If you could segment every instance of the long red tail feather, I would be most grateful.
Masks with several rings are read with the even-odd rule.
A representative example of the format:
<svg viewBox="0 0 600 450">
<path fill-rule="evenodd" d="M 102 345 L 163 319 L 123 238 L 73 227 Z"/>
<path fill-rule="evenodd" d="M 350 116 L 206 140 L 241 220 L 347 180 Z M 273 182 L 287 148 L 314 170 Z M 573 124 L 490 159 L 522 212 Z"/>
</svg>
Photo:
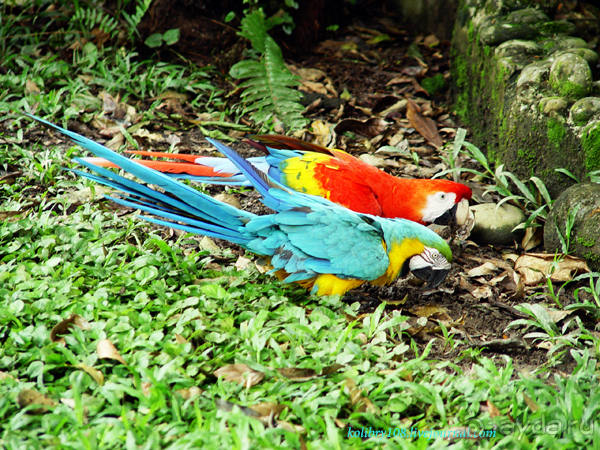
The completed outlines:
<svg viewBox="0 0 600 450">
<path fill-rule="evenodd" d="M 234 174 L 222 172 L 215 172 L 212 167 L 208 167 L 193 163 L 183 162 L 144 160 L 137 160 L 135 161 L 145 166 L 164 173 L 183 174 L 205 177 L 221 177 L 226 178 L 234 175 Z M 81 158 L 100 167 L 117 167 L 116 165 L 102 158 L 93 157 Z M 127 152 L 148 156 L 179 158 L 182 154 L 174 154 L 154 152 L 132 151 Z M 191 158 L 193 157 L 193 161 L 200 157 L 192 155 L 182 155 Z"/>
</svg>

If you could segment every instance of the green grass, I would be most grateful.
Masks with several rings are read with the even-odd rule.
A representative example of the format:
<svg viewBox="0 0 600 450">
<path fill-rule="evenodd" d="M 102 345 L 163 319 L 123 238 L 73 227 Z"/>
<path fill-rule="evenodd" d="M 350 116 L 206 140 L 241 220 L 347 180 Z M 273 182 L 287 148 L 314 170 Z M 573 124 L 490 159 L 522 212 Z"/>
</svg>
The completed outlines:
<svg viewBox="0 0 600 450">
<path fill-rule="evenodd" d="M 455 364 L 428 360 L 427 350 L 413 359 L 406 355 L 409 349 L 400 331 L 406 318 L 399 315 L 385 316 L 382 308 L 361 320 L 347 321 L 347 315 L 356 315 L 359 304 L 346 305 L 337 298 L 310 298 L 300 290 L 285 288 L 254 270 L 239 271 L 227 263 L 219 270 L 206 267 L 212 256 L 195 250 L 195 243 L 185 236 L 168 243 L 141 221 L 97 210 L 99 205 L 85 205 L 67 217 L 50 212 L 32 213 L 29 217 L 4 223 L 0 230 L 0 299 L 0 370 L 12 376 L 0 381 L 0 444 L 7 449 L 38 448 L 272 448 L 300 448 L 301 438 L 312 448 L 377 448 L 379 440 L 348 436 L 349 431 L 363 429 L 420 431 L 424 436 L 383 438 L 390 448 L 445 447 L 443 438 L 429 440 L 426 433 L 460 426 L 497 432 L 479 441 L 457 440 L 459 448 L 563 448 L 574 443 L 591 446 L 600 437 L 596 412 L 600 397 L 595 361 L 586 352 L 572 351 L 579 364 L 569 379 L 557 378 L 548 383 L 516 374 L 509 359 L 500 365 L 479 357 L 467 375 Z M 301 434 L 280 427 L 270 428 L 236 407 L 226 412 L 223 401 L 246 407 L 269 401 L 286 407 L 277 419 L 304 428 Z M 250 388 L 212 376 L 213 371 L 231 363 L 243 363 L 266 375 L 262 382 Z M 89 331 L 73 327 L 64 337 L 66 345 L 50 341 L 51 328 L 74 313 L 89 321 Z M 277 373 L 278 368 L 312 369 L 318 374 L 333 363 L 342 365 L 336 372 L 306 381 L 289 380 Z M 33 413 L 40 405 L 19 406 L 19 394 L 30 388 L 57 402 L 41 415 Z M 98 357 L 97 343 L 105 338 L 111 340 L 128 365 Z M 542 423 L 565 427 L 574 419 L 584 428 L 557 431 L 556 437 L 538 432 L 535 426 Z M 202 393 L 187 400 L 178 392 L 200 387 Z M 484 406 L 490 401 L 502 414 L 492 419 Z M 85 368 L 101 371 L 104 381 L 95 380 Z M 352 394 L 348 380 L 358 389 Z"/>
<path fill-rule="evenodd" d="M 0 373 L 0 445 L 7 449 L 38 448 L 76 449 L 185 448 L 288 448 L 335 448 L 440 448 L 450 444 L 439 433 L 490 433 L 478 440 L 456 438 L 455 448 L 564 448 L 597 445 L 600 428 L 596 413 L 600 392 L 593 349 L 566 348 L 578 364 L 570 378 L 548 378 L 543 369 L 533 376 L 516 372 L 509 358 L 497 363 L 465 350 L 457 359 L 473 362 L 467 373 L 457 364 L 429 359 L 430 344 L 422 351 L 405 333 L 407 316 L 385 312 L 383 303 L 374 313 L 357 319 L 360 304 L 347 305 L 337 297 L 311 298 L 302 289 L 287 287 L 252 268 L 239 271 L 234 265 L 237 257 L 228 251 L 215 255 L 198 250 L 197 238 L 187 235 L 165 240 L 165 233 L 127 213 L 110 211 L 105 200 L 75 206 L 68 199 L 77 191 L 92 185 L 58 169 L 78 150 L 74 149 L 23 147 L 13 142 L 0 163 L 22 168 L 25 175 L 12 185 L 2 184 L 2 210 L 23 210 L 22 217 L 11 217 L 0 226 Z M 265 375 L 261 382 L 251 387 L 213 376 L 216 369 L 242 363 Z M 66 345 L 51 340 L 52 328 L 75 313 L 89 322 L 89 330 L 73 326 L 63 337 Z M 101 340 L 110 339 L 127 364 L 110 359 L 100 359 L 97 346 Z M 283 411 L 271 420 L 246 408 L 265 403 L 280 405 Z M 51 405 L 28 404 L 23 398 L 31 389 L 53 401 Z M 282 376 L 277 369 L 300 369 L 307 378 Z M 385 432 L 387 437 L 354 435 L 358 429 L 365 433 Z M 547 340 L 556 340 L 560 330 L 554 329 Z M 450 335 L 447 342 L 457 341 L 458 335 Z"/>
</svg>

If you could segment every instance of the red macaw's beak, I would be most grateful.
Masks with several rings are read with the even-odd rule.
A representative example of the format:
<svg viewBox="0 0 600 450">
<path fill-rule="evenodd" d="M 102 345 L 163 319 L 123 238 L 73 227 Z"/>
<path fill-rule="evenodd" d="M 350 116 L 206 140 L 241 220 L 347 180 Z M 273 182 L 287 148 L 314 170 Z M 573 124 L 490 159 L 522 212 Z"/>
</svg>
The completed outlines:
<svg viewBox="0 0 600 450">
<path fill-rule="evenodd" d="M 453 205 L 453 207 L 442 214 L 442 215 L 435 219 L 433 223 L 440 225 L 444 225 L 455 224 L 461 226 L 465 223 L 468 217 L 469 211 L 469 203 L 467 199 L 463 199 L 459 202 Z"/>
</svg>

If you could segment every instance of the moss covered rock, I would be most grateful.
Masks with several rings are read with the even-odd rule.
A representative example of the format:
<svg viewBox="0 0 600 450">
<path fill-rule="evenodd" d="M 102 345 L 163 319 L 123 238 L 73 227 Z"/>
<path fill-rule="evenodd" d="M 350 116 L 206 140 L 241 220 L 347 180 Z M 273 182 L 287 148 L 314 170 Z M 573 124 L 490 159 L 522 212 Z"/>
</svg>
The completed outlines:
<svg viewBox="0 0 600 450">
<path fill-rule="evenodd" d="M 600 271 L 600 184 L 594 183 L 581 183 L 573 186 L 563 192 L 555 202 L 547 218 L 544 228 L 544 243 L 546 251 L 550 253 L 558 252 L 562 253 L 566 250 L 561 242 L 561 237 L 568 247 L 569 252 L 585 259 L 592 270 Z M 569 236 L 568 232 L 569 224 L 573 224 Z"/>
<path fill-rule="evenodd" d="M 583 39 L 576 37 L 571 37 L 559 36 L 547 39 L 541 42 L 541 45 L 545 53 L 550 54 L 560 51 L 565 50 L 579 48 L 587 48 L 587 43 Z"/>
<path fill-rule="evenodd" d="M 586 48 L 571 48 L 573 49 L 563 50 L 555 53 L 546 59 L 549 61 L 553 61 L 557 57 L 562 55 L 566 53 L 572 53 L 577 55 L 581 57 L 591 66 L 597 64 L 599 60 L 599 55 L 594 51 L 590 49 Z"/>
<path fill-rule="evenodd" d="M 592 75 L 590 67 L 586 60 L 580 56 L 573 53 L 565 53 L 555 58 L 550 70 L 549 83 L 562 96 L 577 100 L 591 93 Z"/>
<path fill-rule="evenodd" d="M 529 7 L 529 8 L 518 9 L 508 14 L 503 19 L 508 22 L 532 24 L 549 22 L 550 18 L 543 12 L 538 9 Z"/>
<path fill-rule="evenodd" d="M 564 168 L 581 180 L 591 168 L 600 168 L 600 124 L 589 123 L 597 118 L 593 102 L 583 103 L 571 110 L 574 103 L 600 91 L 600 82 L 593 82 L 590 67 L 597 55 L 588 48 L 588 44 L 582 38 L 560 35 L 541 39 L 540 25 L 551 22 L 554 8 L 543 8 L 542 3 L 531 0 L 461 0 L 453 38 L 452 71 L 457 93 L 455 111 L 473 130 L 472 142 L 486 153 L 489 161 L 495 165 L 504 164 L 505 168 L 523 180 L 535 175 L 542 180 L 553 199 L 575 182 L 556 168 Z M 490 26 L 503 26 L 509 16 L 518 25 L 528 25 L 536 30 L 536 38 L 531 40 L 521 38 L 505 40 L 507 33 L 501 36 L 499 31 L 491 32 Z"/>
<path fill-rule="evenodd" d="M 579 126 L 586 126 L 590 120 L 600 118 L 600 98 L 596 97 L 585 97 L 574 103 L 570 109 L 570 118 L 574 125 Z"/>
<path fill-rule="evenodd" d="M 600 121 L 594 120 L 587 125 L 584 129 L 581 136 L 581 145 L 584 152 L 585 160 L 585 168 L 587 172 L 600 170 Z"/>
<path fill-rule="evenodd" d="M 479 34 L 479 38 L 482 43 L 486 45 L 498 45 L 509 40 L 522 39 L 531 39 L 538 35 L 538 33 L 534 27 L 526 23 L 517 23 L 494 19 L 489 21 L 481 27 Z"/>
<path fill-rule="evenodd" d="M 539 55 L 543 52 L 542 51 L 541 47 L 532 41 L 516 39 L 504 42 L 497 47 L 494 54 L 499 58 L 510 57 L 520 58 Z"/>
<path fill-rule="evenodd" d="M 528 65 L 523 68 L 519 77 L 516 84 L 518 88 L 522 86 L 538 85 L 548 80 L 549 76 L 550 70 L 552 63 L 548 61 L 539 61 Z"/>
<path fill-rule="evenodd" d="M 557 117 L 567 109 L 568 103 L 566 99 L 561 97 L 545 97 L 540 100 L 539 107 L 540 110 L 544 115 L 552 117 Z"/>
</svg>

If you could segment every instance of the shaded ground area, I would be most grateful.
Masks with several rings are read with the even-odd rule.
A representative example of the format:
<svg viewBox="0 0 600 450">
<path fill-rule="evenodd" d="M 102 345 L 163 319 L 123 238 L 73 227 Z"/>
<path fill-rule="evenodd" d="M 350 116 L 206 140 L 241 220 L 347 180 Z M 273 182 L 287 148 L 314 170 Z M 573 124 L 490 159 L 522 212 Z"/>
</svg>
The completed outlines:
<svg viewBox="0 0 600 450">
<path fill-rule="evenodd" d="M 435 120 L 440 136 L 447 142 L 454 137 L 458 124 L 449 107 L 449 42 L 439 40 L 434 36 L 417 35 L 398 26 L 399 18 L 372 3 L 371 16 L 358 18 L 351 24 L 318 45 L 312 54 L 289 61 L 304 80 L 307 114 L 318 133 L 304 133 L 304 138 L 339 147 L 355 155 L 372 154 L 375 158 L 372 162 L 396 176 L 409 177 L 430 177 L 446 168 L 442 153 L 416 130 L 413 123 L 406 117 L 406 97 L 419 105 L 422 116 Z M 344 300 L 348 302 L 361 302 L 361 312 L 370 313 L 383 301 L 388 302 L 388 310 L 399 310 L 413 318 L 409 332 L 423 350 L 432 337 L 444 337 L 440 323 L 463 344 L 456 345 L 439 338 L 429 354 L 431 358 L 452 361 L 467 368 L 472 360 L 455 361 L 455 357 L 467 347 L 472 347 L 474 358 L 479 353 L 499 359 L 505 354 L 512 356 L 518 369 L 532 370 L 547 362 L 547 350 L 536 346 L 532 341 L 523 339 L 525 327 L 506 329 L 513 320 L 530 318 L 513 307 L 522 302 L 549 304 L 545 287 L 523 287 L 513 282 L 510 255 L 518 255 L 522 251 L 511 248 L 480 247 L 470 242 L 456 246 L 454 269 L 440 289 L 431 292 L 412 284 L 414 280 L 400 280 L 395 286 L 380 288 L 366 286 L 351 292 Z M 174 132 L 181 140 L 176 150 L 183 153 L 215 154 L 196 127 Z M 260 213 L 266 212 L 254 192 L 236 193 L 245 209 Z M 469 276 L 468 271 L 489 261 L 496 262 L 497 271 L 485 275 Z M 170 102 L 162 111 L 180 111 L 184 117 L 193 118 L 193 111 L 184 103 Z M 202 53 L 202 62 L 223 65 L 223 52 Z M 95 140 L 102 141 L 96 131 L 72 122 L 71 127 Z M 242 47 L 230 32 L 222 43 L 237 53 Z M 56 140 L 39 131 L 24 138 L 47 143 Z M 480 200 L 483 186 L 471 179 L 463 178 L 474 190 L 476 199 Z M 573 303 L 573 287 L 564 291 L 561 299 L 563 306 Z M 141 140 L 140 144 L 147 149 L 166 150 L 169 144 L 155 144 Z M 232 144 L 246 156 L 258 154 L 243 144 Z M 376 149 L 388 145 L 401 149 L 393 153 L 375 153 Z M 161 133 L 165 124 L 181 127 L 177 123 L 156 122 L 153 132 Z M 572 361 L 566 357 L 564 365 L 551 369 L 568 372 Z M 207 187 L 211 194 L 223 193 L 227 188 Z M 166 239 L 178 239 L 174 233 L 165 230 Z M 240 138 L 244 133 L 228 132 L 231 137 Z M 300 69 L 318 69 L 323 72 L 304 72 Z M 576 312 L 584 321 L 588 320 L 583 312 Z M 234 264 L 235 259 L 218 262 Z M 347 121 L 354 118 L 367 124 Z M 32 191 L 47 187 L 31 186 Z M 233 249 L 237 255 L 244 254 L 238 249 Z M 461 161 L 467 166 L 474 161 Z M 200 46 L 192 42 L 198 52 Z"/>
</svg>

